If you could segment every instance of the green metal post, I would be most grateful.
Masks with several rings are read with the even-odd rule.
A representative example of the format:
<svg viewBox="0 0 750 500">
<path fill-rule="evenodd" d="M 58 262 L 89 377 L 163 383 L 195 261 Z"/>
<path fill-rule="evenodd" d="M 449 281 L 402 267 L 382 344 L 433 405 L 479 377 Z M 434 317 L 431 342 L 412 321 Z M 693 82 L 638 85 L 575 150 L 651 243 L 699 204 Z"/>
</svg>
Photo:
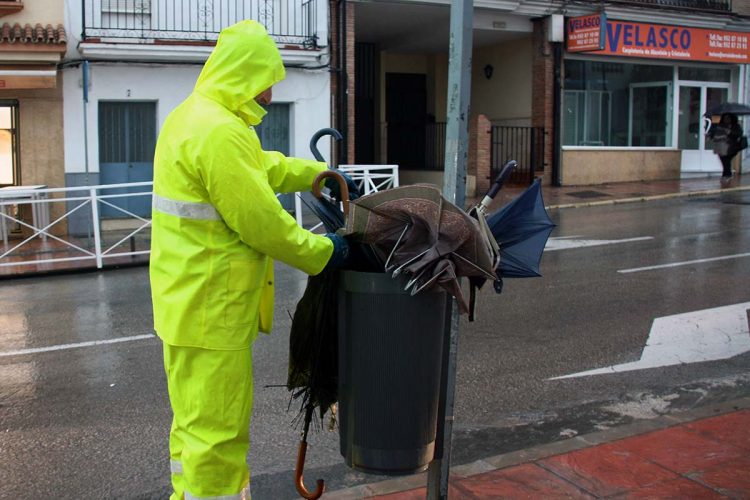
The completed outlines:
<svg viewBox="0 0 750 500">
<path fill-rule="evenodd" d="M 452 0 L 450 19 L 449 71 L 448 82 L 446 142 L 443 196 L 464 209 L 467 170 L 468 148 L 468 111 L 470 96 L 473 13 L 473 0 Z M 428 473 L 427 500 L 443 500 L 448 498 L 456 369 L 457 347 L 459 328 L 459 314 L 456 301 L 452 299 L 449 334 L 444 341 L 441 392 L 441 398 L 438 415 L 438 429 L 436 457 L 429 465 Z"/>
</svg>

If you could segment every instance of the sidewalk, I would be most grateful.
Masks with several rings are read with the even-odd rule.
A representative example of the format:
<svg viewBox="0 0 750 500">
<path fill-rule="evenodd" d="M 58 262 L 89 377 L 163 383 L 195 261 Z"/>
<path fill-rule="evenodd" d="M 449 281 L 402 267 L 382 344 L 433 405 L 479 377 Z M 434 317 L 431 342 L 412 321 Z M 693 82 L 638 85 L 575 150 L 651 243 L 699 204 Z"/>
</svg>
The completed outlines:
<svg viewBox="0 0 750 500">
<path fill-rule="evenodd" d="M 549 208 L 576 208 L 609 204 L 638 202 L 672 198 L 713 195 L 725 192 L 741 191 L 750 189 L 750 173 L 740 176 L 735 175 L 730 182 L 723 183 L 719 176 L 704 177 L 683 180 L 649 181 L 629 182 L 587 186 L 570 186 L 556 187 L 544 185 L 542 189 L 545 205 Z M 520 193 L 525 187 L 509 186 L 503 188 L 491 207 L 493 211 L 508 202 Z"/>
<path fill-rule="evenodd" d="M 494 457 L 452 468 L 449 498 L 462 500 L 483 499 L 614 498 L 750 498 L 750 397 L 721 404 L 636 422 L 629 425 Z M 426 498 L 426 473 L 324 494 L 323 499 L 350 500 L 364 498 L 388 500 L 413 500 Z"/>
</svg>

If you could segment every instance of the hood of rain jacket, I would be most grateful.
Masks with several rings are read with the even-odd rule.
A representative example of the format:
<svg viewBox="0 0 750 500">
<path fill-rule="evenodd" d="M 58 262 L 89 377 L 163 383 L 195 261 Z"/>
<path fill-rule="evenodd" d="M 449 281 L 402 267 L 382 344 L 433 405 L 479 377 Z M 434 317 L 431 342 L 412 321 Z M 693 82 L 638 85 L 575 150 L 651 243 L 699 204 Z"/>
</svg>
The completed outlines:
<svg viewBox="0 0 750 500">
<path fill-rule="evenodd" d="M 279 152 L 264 152 L 251 125 L 259 124 L 265 112 L 253 98 L 285 77 L 284 67 L 275 43 L 259 23 L 252 21 L 243 21 L 222 31 L 216 46 L 200 74 L 193 93 L 168 116 L 158 138 L 154 163 L 154 201 L 150 271 L 155 330 L 167 344 L 218 349 L 241 349 L 249 346 L 259 331 L 270 332 L 273 313 L 273 258 L 311 274 L 317 274 L 323 269 L 334 250 L 329 239 L 300 228 L 278 201 L 275 192 L 307 191 L 316 175 L 327 167 L 324 163 L 286 157 Z"/>
</svg>

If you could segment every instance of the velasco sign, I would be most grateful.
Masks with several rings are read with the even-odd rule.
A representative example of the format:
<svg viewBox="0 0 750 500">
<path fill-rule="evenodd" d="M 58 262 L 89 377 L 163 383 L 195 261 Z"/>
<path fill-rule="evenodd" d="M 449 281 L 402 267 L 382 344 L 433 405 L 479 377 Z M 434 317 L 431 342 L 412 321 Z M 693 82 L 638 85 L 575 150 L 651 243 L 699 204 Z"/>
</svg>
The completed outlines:
<svg viewBox="0 0 750 500">
<path fill-rule="evenodd" d="M 601 47 L 581 48 L 576 46 L 575 37 L 576 27 L 594 24 L 590 20 L 583 23 L 571 23 L 581 18 L 570 19 L 567 24 L 568 38 L 568 51 L 587 52 L 600 55 L 611 55 L 629 57 L 738 63 L 750 64 L 750 33 L 717 30 L 631 22 L 627 21 L 611 20 L 602 17 L 600 23 L 606 27 L 601 29 Z"/>
</svg>

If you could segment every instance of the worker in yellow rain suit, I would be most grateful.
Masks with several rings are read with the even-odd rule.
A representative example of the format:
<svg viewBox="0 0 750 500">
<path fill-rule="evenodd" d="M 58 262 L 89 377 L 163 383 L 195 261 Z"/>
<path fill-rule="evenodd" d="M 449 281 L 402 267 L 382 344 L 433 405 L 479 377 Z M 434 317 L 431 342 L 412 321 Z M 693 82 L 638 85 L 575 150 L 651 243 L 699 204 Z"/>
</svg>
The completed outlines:
<svg viewBox="0 0 750 500">
<path fill-rule="evenodd" d="M 284 65 L 275 44 L 261 25 L 253 21 L 243 21 L 222 31 L 215 48 L 201 72 L 192 94 L 168 116 L 160 133 L 155 152 L 152 245 L 150 270 L 155 329 L 162 340 L 169 395 L 174 415 L 169 442 L 174 499 L 249 498 L 249 474 L 246 463 L 253 388 L 251 346 L 259 331 L 270 332 L 273 312 L 273 258 L 313 275 L 329 266 L 341 266 L 348 255 L 346 241 L 336 235 L 316 235 L 299 227 L 278 201 L 274 193 L 309 190 L 314 177 L 326 168 L 325 163 L 286 157 L 278 152 L 264 152 L 251 126 L 259 124 L 266 111 L 258 103 L 270 103 L 271 87 L 285 77 Z"/>
</svg>

